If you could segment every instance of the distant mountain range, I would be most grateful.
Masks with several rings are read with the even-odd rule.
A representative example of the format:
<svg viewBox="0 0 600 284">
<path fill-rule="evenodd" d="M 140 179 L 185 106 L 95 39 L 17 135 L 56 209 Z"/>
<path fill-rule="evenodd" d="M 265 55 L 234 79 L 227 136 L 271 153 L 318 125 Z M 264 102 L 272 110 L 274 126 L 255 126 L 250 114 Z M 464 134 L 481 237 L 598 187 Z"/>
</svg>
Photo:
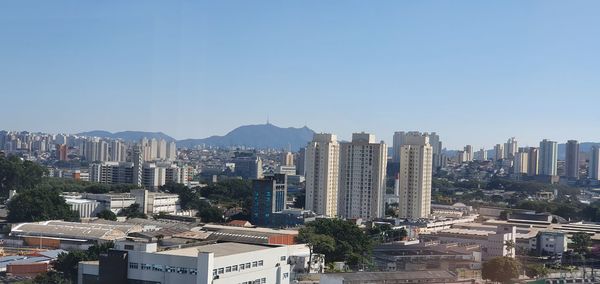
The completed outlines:
<svg viewBox="0 0 600 284">
<path fill-rule="evenodd" d="M 149 139 L 164 139 L 167 141 L 176 141 L 179 147 L 193 147 L 198 145 L 219 146 L 244 146 L 262 149 L 266 148 L 285 149 L 289 147 L 295 151 L 305 146 L 312 139 L 315 132 L 307 127 L 297 128 L 290 127 L 284 128 L 268 123 L 266 124 L 241 126 L 231 131 L 223 136 L 213 136 L 202 139 L 193 139 L 177 140 L 161 132 L 126 131 L 113 133 L 99 130 L 80 133 L 76 135 L 99 137 L 117 139 L 122 139 L 128 141 L 138 141 L 145 137 Z"/>
<path fill-rule="evenodd" d="M 99 130 L 95 130 L 91 131 L 79 133 L 77 135 L 81 136 L 98 137 L 105 138 L 120 139 L 128 141 L 138 141 L 145 137 L 149 139 L 155 138 L 156 139 L 163 139 L 169 142 L 177 140 L 161 132 L 154 132 L 132 131 L 125 131 L 113 133 L 107 131 Z"/>
<path fill-rule="evenodd" d="M 189 139 L 177 141 L 178 147 L 192 147 L 198 145 L 227 146 L 245 146 L 262 149 L 267 148 L 286 149 L 289 147 L 294 151 L 306 146 L 309 141 L 311 141 L 315 132 L 307 127 L 297 128 L 290 127 L 288 128 L 283 128 L 267 123 L 268 124 L 242 126 L 235 129 L 223 136 L 213 136 L 202 139 Z"/>
</svg>

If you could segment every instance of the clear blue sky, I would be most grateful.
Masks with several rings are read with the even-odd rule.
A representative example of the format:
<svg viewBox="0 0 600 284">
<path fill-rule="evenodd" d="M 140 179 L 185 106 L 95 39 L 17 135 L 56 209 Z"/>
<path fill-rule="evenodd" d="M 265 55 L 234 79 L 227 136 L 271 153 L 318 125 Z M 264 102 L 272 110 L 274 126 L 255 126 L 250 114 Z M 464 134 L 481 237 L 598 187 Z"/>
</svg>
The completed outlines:
<svg viewBox="0 0 600 284">
<path fill-rule="evenodd" d="M 561 141 L 571 138 L 583 141 L 600 141 L 600 1 L 201 1 L 5 1 L 0 1 L 0 129 L 58 132 L 75 132 L 94 129 L 162 131 L 177 138 L 198 138 L 227 132 L 238 125 L 264 123 L 268 115 L 272 123 L 281 126 L 308 126 L 319 132 L 333 132 L 346 139 L 355 131 L 369 131 L 390 143 L 395 130 L 438 131 L 448 148 L 456 148 L 465 144 L 489 147 L 515 135 L 522 144 L 534 144 L 543 138 Z"/>
</svg>

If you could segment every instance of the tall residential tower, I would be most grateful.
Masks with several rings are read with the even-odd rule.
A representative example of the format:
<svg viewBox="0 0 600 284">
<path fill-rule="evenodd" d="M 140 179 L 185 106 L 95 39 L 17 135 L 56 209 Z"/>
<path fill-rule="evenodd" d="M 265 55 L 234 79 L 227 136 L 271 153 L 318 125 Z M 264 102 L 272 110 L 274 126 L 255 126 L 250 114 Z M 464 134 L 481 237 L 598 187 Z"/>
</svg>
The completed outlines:
<svg viewBox="0 0 600 284">
<path fill-rule="evenodd" d="M 304 170 L 306 179 L 306 198 L 305 203 L 306 209 L 314 211 L 317 215 L 323 215 L 333 217 L 337 216 L 338 206 L 339 153 L 340 147 L 336 135 L 330 134 L 315 134 L 312 141 L 307 146 L 304 150 Z"/>
<path fill-rule="evenodd" d="M 387 161 L 387 146 L 383 141 L 378 143 L 375 140 L 375 136 L 367 133 L 353 133 L 351 142 L 340 143 L 340 157 L 339 206 L 338 210 L 340 217 L 352 219 L 359 218 L 370 220 L 384 216 L 385 177 Z"/>
</svg>

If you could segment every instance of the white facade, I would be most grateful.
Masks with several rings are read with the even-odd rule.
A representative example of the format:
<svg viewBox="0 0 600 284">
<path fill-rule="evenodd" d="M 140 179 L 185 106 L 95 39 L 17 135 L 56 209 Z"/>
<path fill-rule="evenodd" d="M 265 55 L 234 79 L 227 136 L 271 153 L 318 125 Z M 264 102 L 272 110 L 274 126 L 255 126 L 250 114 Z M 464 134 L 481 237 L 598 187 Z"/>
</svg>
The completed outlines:
<svg viewBox="0 0 600 284">
<path fill-rule="evenodd" d="M 139 251 L 132 250 L 128 252 L 128 279 L 133 280 L 147 281 L 155 283 L 189 283 L 238 284 L 261 283 L 286 284 L 290 283 L 290 267 L 287 263 L 288 257 L 288 249 L 284 246 L 276 247 L 234 243 L 221 243 L 215 244 L 156 252 L 146 249 Z M 134 245 L 130 245 L 129 249 L 135 249 Z"/>
<path fill-rule="evenodd" d="M 488 159 L 487 152 L 488 151 L 483 148 L 481 148 L 477 153 L 475 159 L 479 161 L 487 161 Z"/>
<path fill-rule="evenodd" d="M 66 198 L 65 200 L 67 204 L 71 207 L 71 210 L 79 212 L 79 218 L 89 218 L 96 217 L 96 214 L 103 210 L 103 209 L 97 201 L 88 199 L 78 199 Z"/>
<path fill-rule="evenodd" d="M 354 219 L 360 218 L 367 220 L 383 217 L 384 213 L 385 177 L 387 161 L 387 146 L 383 141 L 376 143 L 374 135 L 366 133 L 354 133 L 352 137 L 352 142 L 340 143 L 339 203 L 338 208 L 338 215 L 343 218 Z"/>
<path fill-rule="evenodd" d="M 140 204 L 143 213 L 148 214 L 157 214 L 163 212 L 173 214 L 177 213 L 180 209 L 179 202 L 179 198 L 177 194 L 160 193 L 156 192 L 150 192 L 147 190 L 140 189 L 138 190 L 132 190 L 130 194 L 135 197 L 136 203 Z"/>
<path fill-rule="evenodd" d="M 464 147 L 465 161 L 465 162 L 469 162 L 473 161 L 473 147 L 471 145 L 467 145 Z"/>
<path fill-rule="evenodd" d="M 540 142 L 539 153 L 539 174 L 549 176 L 557 176 L 557 165 L 558 151 L 557 142 L 545 139 Z"/>
<path fill-rule="evenodd" d="M 176 160 L 177 156 L 177 152 L 176 143 L 173 141 L 167 144 L 166 155 L 166 160 L 171 161 Z"/>
<path fill-rule="evenodd" d="M 590 154 L 589 163 L 588 173 L 588 177 L 593 180 L 600 180 L 600 146 L 592 146 Z"/>
<path fill-rule="evenodd" d="M 431 209 L 431 187 L 432 165 L 432 149 L 427 136 L 416 133 L 406 137 L 406 144 L 401 147 L 401 158 L 399 180 L 400 201 L 399 206 L 399 217 L 404 218 L 425 218 L 429 217 Z"/>
<path fill-rule="evenodd" d="M 83 194 L 81 197 L 85 199 L 95 200 L 100 206 L 99 210 L 101 211 L 105 209 L 109 210 L 116 214 L 117 214 L 123 209 L 130 206 L 135 203 L 135 197 L 130 194 L 126 193 L 120 194 Z"/>
<path fill-rule="evenodd" d="M 495 161 L 501 160 L 505 158 L 504 145 L 502 144 L 496 144 L 495 148 L 494 146 L 495 154 Z"/>
<path fill-rule="evenodd" d="M 508 139 L 504 146 L 504 152 L 505 150 L 504 157 L 512 160 L 517 152 L 518 147 L 518 143 L 515 137 L 510 137 L 512 138 Z"/>
<path fill-rule="evenodd" d="M 306 178 L 306 209 L 314 211 L 317 215 L 323 215 L 333 217 L 337 216 L 338 206 L 338 201 L 339 153 L 340 147 L 336 135 L 330 134 L 315 134 L 312 142 L 307 145 L 305 152 L 305 164 L 304 166 Z"/>
<path fill-rule="evenodd" d="M 514 158 L 513 173 L 518 174 L 527 174 L 528 172 L 528 164 L 529 166 L 528 159 L 528 153 L 526 152 L 516 152 Z"/>
</svg>

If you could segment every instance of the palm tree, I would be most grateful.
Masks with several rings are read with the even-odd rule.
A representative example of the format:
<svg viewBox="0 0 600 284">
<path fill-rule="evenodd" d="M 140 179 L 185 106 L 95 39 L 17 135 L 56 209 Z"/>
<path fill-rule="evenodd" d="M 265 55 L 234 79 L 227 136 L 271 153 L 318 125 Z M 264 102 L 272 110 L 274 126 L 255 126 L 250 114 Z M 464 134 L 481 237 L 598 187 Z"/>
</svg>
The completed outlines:
<svg viewBox="0 0 600 284">
<path fill-rule="evenodd" d="M 513 255 L 513 251 L 515 247 L 515 244 L 513 240 L 509 240 L 505 241 L 506 250 L 508 255 L 511 256 Z"/>
</svg>

